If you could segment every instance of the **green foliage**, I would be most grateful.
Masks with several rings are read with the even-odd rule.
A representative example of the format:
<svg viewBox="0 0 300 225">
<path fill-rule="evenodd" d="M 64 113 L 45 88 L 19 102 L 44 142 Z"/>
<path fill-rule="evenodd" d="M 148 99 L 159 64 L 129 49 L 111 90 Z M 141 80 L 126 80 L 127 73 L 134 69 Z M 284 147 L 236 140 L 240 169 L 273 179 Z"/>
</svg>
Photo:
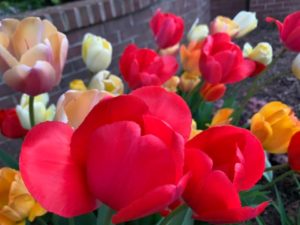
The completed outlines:
<svg viewBox="0 0 300 225">
<path fill-rule="evenodd" d="M 0 162 L 1 160 L 4 164 L 4 165 L 12 168 L 18 170 L 19 168 L 18 162 L 11 156 L 3 150 L 0 150 Z"/>
</svg>

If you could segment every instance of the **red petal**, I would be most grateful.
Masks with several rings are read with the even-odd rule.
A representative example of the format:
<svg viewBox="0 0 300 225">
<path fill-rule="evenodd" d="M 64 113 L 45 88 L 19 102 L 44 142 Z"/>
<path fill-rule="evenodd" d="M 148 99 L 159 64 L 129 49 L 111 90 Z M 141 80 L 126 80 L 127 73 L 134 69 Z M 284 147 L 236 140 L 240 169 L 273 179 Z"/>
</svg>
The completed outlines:
<svg viewBox="0 0 300 225">
<path fill-rule="evenodd" d="M 136 90 L 131 93 L 131 95 L 138 97 L 148 105 L 151 114 L 155 116 L 169 124 L 174 130 L 182 135 L 187 140 L 190 134 L 191 126 L 191 113 L 187 105 L 181 97 L 173 93 L 169 92 L 162 88 L 153 86 L 151 87 L 144 87 Z"/>
<path fill-rule="evenodd" d="M 91 191 L 99 200 L 116 210 L 119 210 L 127 206 L 147 193 L 161 186 L 171 184 L 176 184 L 177 180 L 176 173 L 177 161 L 173 159 L 173 154 L 161 140 L 153 135 L 142 135 L 139 125 L 133 122 L 126 121 L 122 121 L 103 126 L 95 131 L 90 140 L 88 161 L 87 166 L 88 183 Z"/>
<path fill-rule="evenodd" d="M 285 42 L 286 46 L 291 50 L 296 52 L 300 52 L 300 45 L 299 41 L 300 35 L 300 23 L 299 26 L 295 28 L 294 29 L 289 35 Z M 299 19 L 300 21 L 300 18 Z"/>
<path fill-rule="evenodd" d="M 238 82 L 247 78 L 253 74 L 256 68 L 256 63 L 251 60 L 245 59 L 237 65 L 236 66 L 231 72 L 228 76 L 223 82 L 226 83 L 233 83 Z"/>
<path fill-rule="evenodd" d="M 204 80 L 212 84 L 217 84 L 221 82 L 222 78 L 222 67 L 218 61 L 216 60 L 211 56 L 208 56 L 202 55 L 201 54 L 199 67 L 202 74 Z"/>
<path fill-rule="evenodd" d="M 90 193 L 87 185 L 85 172 L 72 158 L 70 147 L 70 143 L 73 132 L 72 128 L 63 123 L 57 122 L 46 122 L 36 126 L 30 130 L 23 143 L 20 159 L 20 171 L 25 184 L 31 194 L 46 210 L 65 217 L 71 217 L 76 216 L 93 211 L 96 207 L 96 201 Z"/>
<path fill-rule="evenodd" d="M 296 171 L 300 171 L 300 132 L 299 132 L 294 135 L 293 136 L 290 142 L 288 150 L 288 155 L 289 163 L 291 168 Z"/>
<path fill-rule="evenodd" d="M 127 221 L 144 217 L 163 210 L 166 208 L 180 197 L 185 187 L 188 176 L 185 176 L 176 187 L 176 185 L 165 185 L 158 188 L 146 194 L 125 208 L 124 208 L 118 212 L 112 218 L 112 223 L 117 224 Z"/>
<path fill-rule="evenodd" d="M 86 164 L 88 149 L 87 145 L 91 135 L 97 128 L 105 124 L 108 124 L 117 121 L 127 120 L 130 121 L 134 121 L 138 123 L 142 123 L 142 119 L 143 115 L 148 113 L 148 107 L 143 101 L 136 97 L 132 96 L 126 96 L 124 95 L 113 98 L 104 100 L 99 102 L 88 115 L 78 129 L 74 133 L 71 144 L 72 148 L 72 153 L 79 163 L 84 165 Z"/>
</svg>

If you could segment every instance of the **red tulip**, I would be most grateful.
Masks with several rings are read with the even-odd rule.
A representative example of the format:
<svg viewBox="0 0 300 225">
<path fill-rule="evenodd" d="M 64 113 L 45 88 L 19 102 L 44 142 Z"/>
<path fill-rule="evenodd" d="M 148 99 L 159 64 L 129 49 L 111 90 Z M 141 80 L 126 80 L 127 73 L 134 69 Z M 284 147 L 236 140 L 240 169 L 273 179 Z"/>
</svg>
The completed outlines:
<svg viewBox="0 0 300 225">
<path fill-rule="evenodd" d="M 159 47 L 159 48 L 164 49 L 175 45 L 179 43 L 183 35 L 184 29 L 184 22 L 182 18 L 171 13 L 164 13 L 159 9 L 152 18 L 150 22 L 150 26 L 152 30 L 156 42 Z"/>
<path fill-rule="evenodd" d="M 251 189 L 261 177 L 264 171 L 265 164 L 265 158 L 263 149 L 259 141 L 247 130 L 241 128 L 230 126 L 214 126 L 200 133 L 186 144 L 185 167 L 185 172 L 191 172 L 192 176 L 189 180 L 183 196 L 187 204 L 194 210 L 194 218 L 211 223 L 235 223 L 244 221 L 255 217 L 263 211 L 269 203 L 265 202 L 256 207 L 242 206 L 238 191 Z"/>
<path fill-rule="evenodd" d="M 0 127 L 2 135 L 9 138 L 19 138 L 24 137 L 27 132 L 27 130 L 22 127 L 19 119 L 16 112 L 15 108 L 10 109 L 0 110 Z"/>
<path fill-rule="evenodd" d="M 175 57 L 171 56 L 160 56 L 154 51 L 150 49 L 140 49 L 135 45 L 131 43 L 125 50 L 120 60 L 120 70 L 122 74 L 124 79 L 127 81 L 130 88 L 135 89 L 143 86 L 156 85 L 161 85 L 174 75 L 178 69 L 178 65 Z"/>
<path fill-rule="evenodd" d="M 147 87 L 136 90 L 129 95 L 124 95 L 100 101 L 88 115 L 80 126 L 74 131 L 69 125 L 59 122 L 45 122 L 34 127 L 28 134 L 23 143 L 20 160 L 20 168 L 23 179 L 28 189 L 38 202 L 49 211 L 65 217 L 72 217 L 92 211 L 97 207 L 96 200 L 106 204 L 117 212 L 113 217 L 113 223 L 118 223 L 142 217 L 156 212 L 160 212 L 178 199 L 182 193 L 185 186 L 186 178 L 183 174 L 183 162 L 184 144 L 190 133 L 191 116 L 188 107 L 182 99 L 174 93 L 170 93 L 159 87 Z"/>
<path fill-rule="evenodd" d="M 204 98 L 203 99 L 209 102 L 217 101 L 218 100 L 223 97 L 226 91 L 226 87 L 225 85 L 221 83 L 219 84 L 214 84 L 206 83 L 201 87 L 200 91 L 200 95 Z"/>
<path fill-rule="evenodd" d="M 252 74 L 255 69 L 255 63 L 252 61 L 244 58 L 241 50 L 238 45 L 234 44 L 231 40 L 230 35 L 223 33 L 216 33 L 218 34 L 211 35 L 207 37 L 203 45 L 199 64 L 203 79 L 210 83 L 214 84 L 223 83 L 233 83 L 238 82 L 248 77 Z"/>
<path fill-rule="evenodd" d="M 300 35 L 300 11 L 295 12 L 289 15 L 285 18 L 283 23 L 278 20 L 274 19 L 275 18 L 267 17 L 266 20 L 268 22 L 275 22 L 279 30 L 281 40 L 286 47 L 292 51 L 299 52 L 300 52 L 300 41 L 299 43 Z"/>
<path fill-rule="evenodd" d="M 300 132 L 296 132 L 298 133 L 294 134 L 290 142 L 288 149 L 288 156 L 290 167 L 294 170 L 300 172 Z"/>
</svg>

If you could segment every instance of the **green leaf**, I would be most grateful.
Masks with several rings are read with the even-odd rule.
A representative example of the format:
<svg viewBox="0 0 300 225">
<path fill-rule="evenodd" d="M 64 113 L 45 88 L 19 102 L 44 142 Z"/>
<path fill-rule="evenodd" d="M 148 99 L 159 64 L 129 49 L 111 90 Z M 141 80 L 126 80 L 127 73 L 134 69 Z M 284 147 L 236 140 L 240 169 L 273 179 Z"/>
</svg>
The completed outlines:
<svg viewBox="0 0 300 225">
<path fill-rule="evenodd" d="M 17 170 L 19 169 L 19 166 L 17 160 L 16 160 L 10 155 L 3 150 L 0 150 L 0 159 L 5 165 L 6 166 L 10 167 Z"/>
<path fill-rule="evenodd" d="M 183 205 L 174 210 L 169 216 L 168 216 L 161 220 L 157 225 L 194 225 L 194 221 L 192 218 L 192 210 L 187 207 Z"/>
<path fill-rule="evenodd" d="M 75 224 L 76 225 L 81 225 L 85 224 L 90 225 L 96 225 L 96 217 L 94 213 L 91 213 L 87 214 L 80 216 L 74 218 Z"/>
<path fill-rule="evenodd" d="M 272 182 L 273 178 L 273 171 L 266 171 L 268 172 L 264 172 L 263 175 L 266 179 L 268 182 Z M 266 152 L 265 153 L 265 168 L 269 168 L 272 167 L 272 166 L 268 158 L 268 156 Z"/>
<path fill-rule="evenodd" d="M 69 225 L 69 222 L 67 218 L 61 217 L 57 215 L 53 214 L 52 217 L 52 221 L 54 225 Z"/>
<path fill-rule="evenodd" d="M 197 111 L 196 118 L 195 117 L 198 127 L 198 129 L 206 129 L 208 124 L 211 122 L 212 118 L 212 114 L 214 106 L 214 104 L 209 102 L 202 102 L 199 107 Z"/>
<path fill-rule="evenodd" d="M 112 209 L 111 209 L 105 205 L 104 204 L 100 207 L 99 207 L 98 211 L 96 212 L 98 212 L 96 222 L 97 225 L 112 225 L 111 220 L 112 215 L 113 213 Z"/>
<path fill-rule="evenodd" d="M 257 218 L 256 216 L 256 220 L 258 224 L 259 225 L 266 225 L 263 219 L 264 218 L 262 218 L 258 216 Z"/>
</svg>

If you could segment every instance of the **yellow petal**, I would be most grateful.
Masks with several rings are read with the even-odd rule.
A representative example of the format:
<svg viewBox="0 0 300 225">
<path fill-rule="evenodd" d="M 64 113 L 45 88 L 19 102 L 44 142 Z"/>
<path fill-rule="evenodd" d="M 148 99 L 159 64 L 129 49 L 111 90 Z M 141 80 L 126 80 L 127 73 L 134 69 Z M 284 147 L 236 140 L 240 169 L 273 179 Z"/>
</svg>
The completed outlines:
<svg viewBox="0 0 300 225">
<path fill-rule="evenodd" d="M 28 194 L 23 194 L 25 195 L 21 195 L 15 198 L 13 202 L 9 204 L 10 208 L 14 210 L 20 216 L 20 220 L 19 218 L 18 221 L 26 218 L 27 217 L 28 217 L 30 211 L 34 205 L 35 203 L 34 199 Z"/>
<path fill-rule="evenodd" d="M 233 109 L 229 108 L 224 108 L 219 110 L 218 110 L 214 116 L 211 123 L 211 126 L 218 125 L 230 124 L 231 118 L 230 118 L 232 114 L 234 111 Z"/>
<path fill-rule="evenodd" d="M 43 33 L 43 37 L 42 41 L 43 40 L 58 32 L 57 28 L 49 21 L 45 19 L 46 20 L 42 20 L 43 27 L 44 29 Z"/>
<path fill-rule="evenodd" d="M 24 217 L 12 208 L 11 207 L 6 205 L 7 206 L 2 207 L 0 210 L 0 215 L 4 216 L 10 220 L 15 222 L 23 220 L 26 217 Z"/>
<path fill-rule="evenodd" d="M 84 80 L 78 79 L 76 79 L 72 81 L 69 83 L 69 86 L 71 90 L 75 90 L 82 91 L 87 90 L 87 88 L 83 81 Z"/>
<path fill-rule="evenodd" d="M 35 205 L 34 205 L 29 213 L 28 220 L 31 222 L 37 217 L 41 216 L 45 214 L 46 214 L 47 211 L 43 208 L 42 207 L 39 203 L 35 203 Z"/>
<path fill-rule="evenodd" d="M 177 88 L 180 82 L 180 80 L 178 76 L 173 76 L 163 84 L 163 87 L 167 88 L 165 89 L 171 92 L 176 92 L 177 90 Z"/>
<path fill-rule="evenodd" d="M 15 225 L 16 223 L 8 218 L 2 215 L 1 214 L 0 212 L 0 225 Z"/>
<path fill-rule="evenodd" d="M 266 140 L 272 136 L 273 132 L 273 131 L 269 123 L 265 121 L 262 115 L 258 113 L 254 115 L 251 120 L 251 131 L 261 142 L 263 144 L 265 140 Z"/>
</svg>

